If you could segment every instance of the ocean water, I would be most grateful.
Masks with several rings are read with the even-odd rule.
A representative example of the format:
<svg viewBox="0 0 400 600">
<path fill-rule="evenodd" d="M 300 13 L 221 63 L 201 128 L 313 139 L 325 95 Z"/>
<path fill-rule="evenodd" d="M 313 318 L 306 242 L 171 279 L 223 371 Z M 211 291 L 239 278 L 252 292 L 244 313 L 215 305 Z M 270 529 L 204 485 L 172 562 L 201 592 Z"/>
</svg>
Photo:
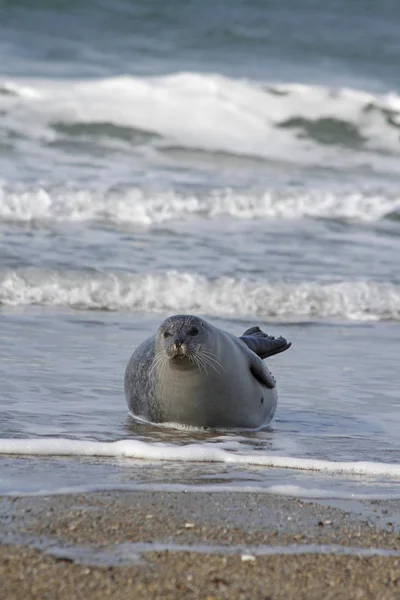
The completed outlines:
<svg viewBox="0 0 400 600">
<path fill-rule="evenodd" d="M 24 494 L 103 489 L 253 490 L 310 497 L 361 498 L 400 497 L 400 392 L 398 372 L 400 333 L 400 41 L 398 30 L 400 7 L 392 0 L 348 2 L 229 0 L 195 2 L 143 0 L 40 2 L 2 0 L 0 12 L 0 493 Z M 197 314 L 238 335 L 255 323 L 272 335 L 283 335 L 292 342 L 292 349 L 267 361 L 278 382 L 279 400 L 276 418 L 265 431 L 203 431 L 135 423 L 128 413 L 123 394 L 123 371 L 132 351 L 167 315 L 184 312 Z"/>
</svg>

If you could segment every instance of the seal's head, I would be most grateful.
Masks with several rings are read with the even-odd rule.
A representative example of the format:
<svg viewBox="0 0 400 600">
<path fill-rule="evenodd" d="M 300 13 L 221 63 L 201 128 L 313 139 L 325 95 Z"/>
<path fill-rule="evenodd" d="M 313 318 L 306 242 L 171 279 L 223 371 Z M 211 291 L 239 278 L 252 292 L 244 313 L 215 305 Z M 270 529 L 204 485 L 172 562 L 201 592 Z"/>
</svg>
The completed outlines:
<svg viewBox="0 0 400 600">
<path fill-rule="evenodd" d="M 159 369 L 163 370 L 168 362 L 170 368 L 180 371 L 197 370 L 209 375 L 213 371 L 220 373 L 223 367 L 219 358 L 215 351 L 215 344 L 213 332 L 215 328 L 201 318 L 191 315 L 176 315 L 165 320 L 158 329 L 155 342 L 155 353 L 151 370 L 151 374 Z"/>
<path fill-rule="evenodd" d="M 176 315 L 165 320 L 161 325 L 157 333 L 157 342 L 158 350 L 163 352 L 171 361 L 183 361 L 187 360 L 192 363 L 196 363 L 196 355 L 201 353 L 202 344 L 205 343 L 208 336 L 207 327 L 207 323 L 198 317 L 190 315 Z"/>
</svg>

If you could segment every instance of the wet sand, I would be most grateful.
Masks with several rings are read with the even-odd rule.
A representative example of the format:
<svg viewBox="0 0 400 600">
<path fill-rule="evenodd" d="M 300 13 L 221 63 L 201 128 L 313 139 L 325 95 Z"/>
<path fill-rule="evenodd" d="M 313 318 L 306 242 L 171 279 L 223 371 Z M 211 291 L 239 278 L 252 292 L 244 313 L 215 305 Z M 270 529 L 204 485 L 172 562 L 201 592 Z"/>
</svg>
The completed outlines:
<svg viewBox="0 0 400 600">
<path fill-rule="evenodd" d="M 130 492 L 124 491 L 58 496 L 16 498 L 4 497 L 0 499 L 0 575 L 2 599 L 84 598 L 89 600 L 107 598 L 202 598 L 325 599 L 359 598 L 387 600 L 400 599 L 400 501 L 380 502 L 330 502 L 311 502 L 263 494 L 238 493 Z"/>
</svg>

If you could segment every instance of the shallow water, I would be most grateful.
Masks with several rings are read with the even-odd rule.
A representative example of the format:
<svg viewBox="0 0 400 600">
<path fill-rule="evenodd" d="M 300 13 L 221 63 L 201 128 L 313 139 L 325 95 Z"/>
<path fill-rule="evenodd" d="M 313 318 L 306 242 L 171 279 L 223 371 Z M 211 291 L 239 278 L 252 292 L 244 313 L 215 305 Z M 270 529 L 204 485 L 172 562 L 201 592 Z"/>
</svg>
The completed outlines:
<svg viewBox="0 0 400 600">
<path fill-rule="evenodd" d="M 140 485 L 193 485 L 212 488 L 261 489 L 266 491 L 301 495 L 347 497 L 351 496 L 392 497 L 399 494 L 399 480 L 397 475 L 385 475 L 378 469 L 374 475 L 339 474 L 330 472 L 318 473 L 253 465 L 207 463 L 209 453 L 217 449 L 257 458 L 262 455 L 322 461 L 345 461 L 349 470 L 355 461 L 396 464 L 399 446 L 396 406 L 396 348 L 399 325 L 391 323 L 268 323 L 268 330 L 293 340 L 294 347 L 283 355 L 270 359 L 268 363 L 278 381 L 280 396 L 277 414 L 270 427 L 260 432 L 219 432 L 168 428 L 137 423 L 128 415 L 123 394 L 123 372 L 132 348 L 153 331 L 161 317 L 132 314 L 58 311 L 31 308 L 20 310 L 3 310 L 0 358 L 3 384 L 1 426 L 2 438 L 63 438 L 60 448 L 74 455 L 68 440 L 96 441 L 139 440 L 148 444 L 141 452 L 145 460 L 121 456 L 69 458 L 55 457 L 58 449 L 50 447 L 45 458 L 31 456 L 2 458 L 1 492 L 16 493 L 107 488 L 135 488 Z M 167 451 L 177 445 L 186 447 L 186 452 L 171 463 L 152 458 L 153 444 L 164 444 Z M 235 333 L 242 333 L 243 323 L 219 319 L 217 323 Z M 385 353 L 376 353 L 374 340 L 385 339 Z M 196 452 L 199 444 L 203 446 L 203 462 L 199 464 Z M 94 448 L 82 447 L 81 454 L 95 454 Z M 27 443 L 22 454 L 36 453 Z"/>
<path fill-rule="evenodd" d="M 256 489 L 306 496 L 375 497 L 400 495 L 399 478 L 377 472 L 372 476 L 348 472 L 356 461 L 400 465 L 398 358 L 400 315 L 400 175 L 400 122 L 398 8 L 388 1 L 378 7 L 367 0 L 358 4 L 357 14 L 346 1 L 327 7 L 312 2 L 276 4 L 238 0 L 187 4 L 129 1 L 92 3 L 14 2 L 3 3 L 0 25 L 0 227 L 0 432 L 1 440 L 39 438 L 108 442 L 124 439 L 148 442 L 148 457 L 54 457 L 34 457 L 26 445 L 23 456 L 1 456 L 0 493 L 29 493 L 103 487 L 166 486 Z M 177 430 L 135 423 L 128 415 L 122 389 L 124 368 L 133 348 L 154 331 L 166 315 L 184 312 L 197 313 L 238 335 L 253 324 L 293 342 L 291 350 L 267 361 L 278 382 L 280 396 L 277 415 L 268 430 L 253 433 Z M 252 457 L 258 455 L 319 461 L 345 461 L 347 473 L 300 471 L 247 464 L 190 462 L 193 443 L 202 444 L 209 459 L 215 448 Z M 163 462 L 150 458 L 154 445 L 188 447 L 179 460 Z"/>
<path fill-rule="evenodd" d="M 53 556 L 60 560 L 72 561 L 93 566 L 121 566 L 145 563 L 146 553 L 153 552 L 193 552 L 200 554 L 234 555 L 239 554 L 243 562 L 252 562 L 261 556 L 314 554 L 325 555 L 370 557 L 377 556 L 400 556 L 400 551 L 387 549 L 347 547 L 336 544 L 326 545 L 310 544 L 303 544 L 279 546 L 263 545 L 251 546 L 245 545 L 187 544 L 163 543 L 127 542 L 113 545 L 112 548 L 102 548 L 87 546 L 76 546 L 61 544 L 54 540 L 43 538 L 39 541 L 19 536 L 11 536 L 3 541 L 7 543 L 18 543 L 33 547 Z"/>
</svg>

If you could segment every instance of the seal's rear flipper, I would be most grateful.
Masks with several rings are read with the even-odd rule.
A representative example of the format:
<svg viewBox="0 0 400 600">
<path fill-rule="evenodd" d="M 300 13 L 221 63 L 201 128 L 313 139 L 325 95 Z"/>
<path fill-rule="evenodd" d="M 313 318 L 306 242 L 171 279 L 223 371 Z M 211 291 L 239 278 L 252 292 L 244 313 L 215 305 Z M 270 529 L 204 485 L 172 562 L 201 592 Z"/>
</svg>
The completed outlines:
<svg viewBox="0 0 400 600">
<path fill-rule="evenodd" d="M 285 351 L 291 346 L 291 343 L 286 341 L 283 337 L 275 338 L 264 333 L 258 326 L 246 330 L 244 334 L 240 338 L 252 351 L 263 359 Z"/>
</svg>

